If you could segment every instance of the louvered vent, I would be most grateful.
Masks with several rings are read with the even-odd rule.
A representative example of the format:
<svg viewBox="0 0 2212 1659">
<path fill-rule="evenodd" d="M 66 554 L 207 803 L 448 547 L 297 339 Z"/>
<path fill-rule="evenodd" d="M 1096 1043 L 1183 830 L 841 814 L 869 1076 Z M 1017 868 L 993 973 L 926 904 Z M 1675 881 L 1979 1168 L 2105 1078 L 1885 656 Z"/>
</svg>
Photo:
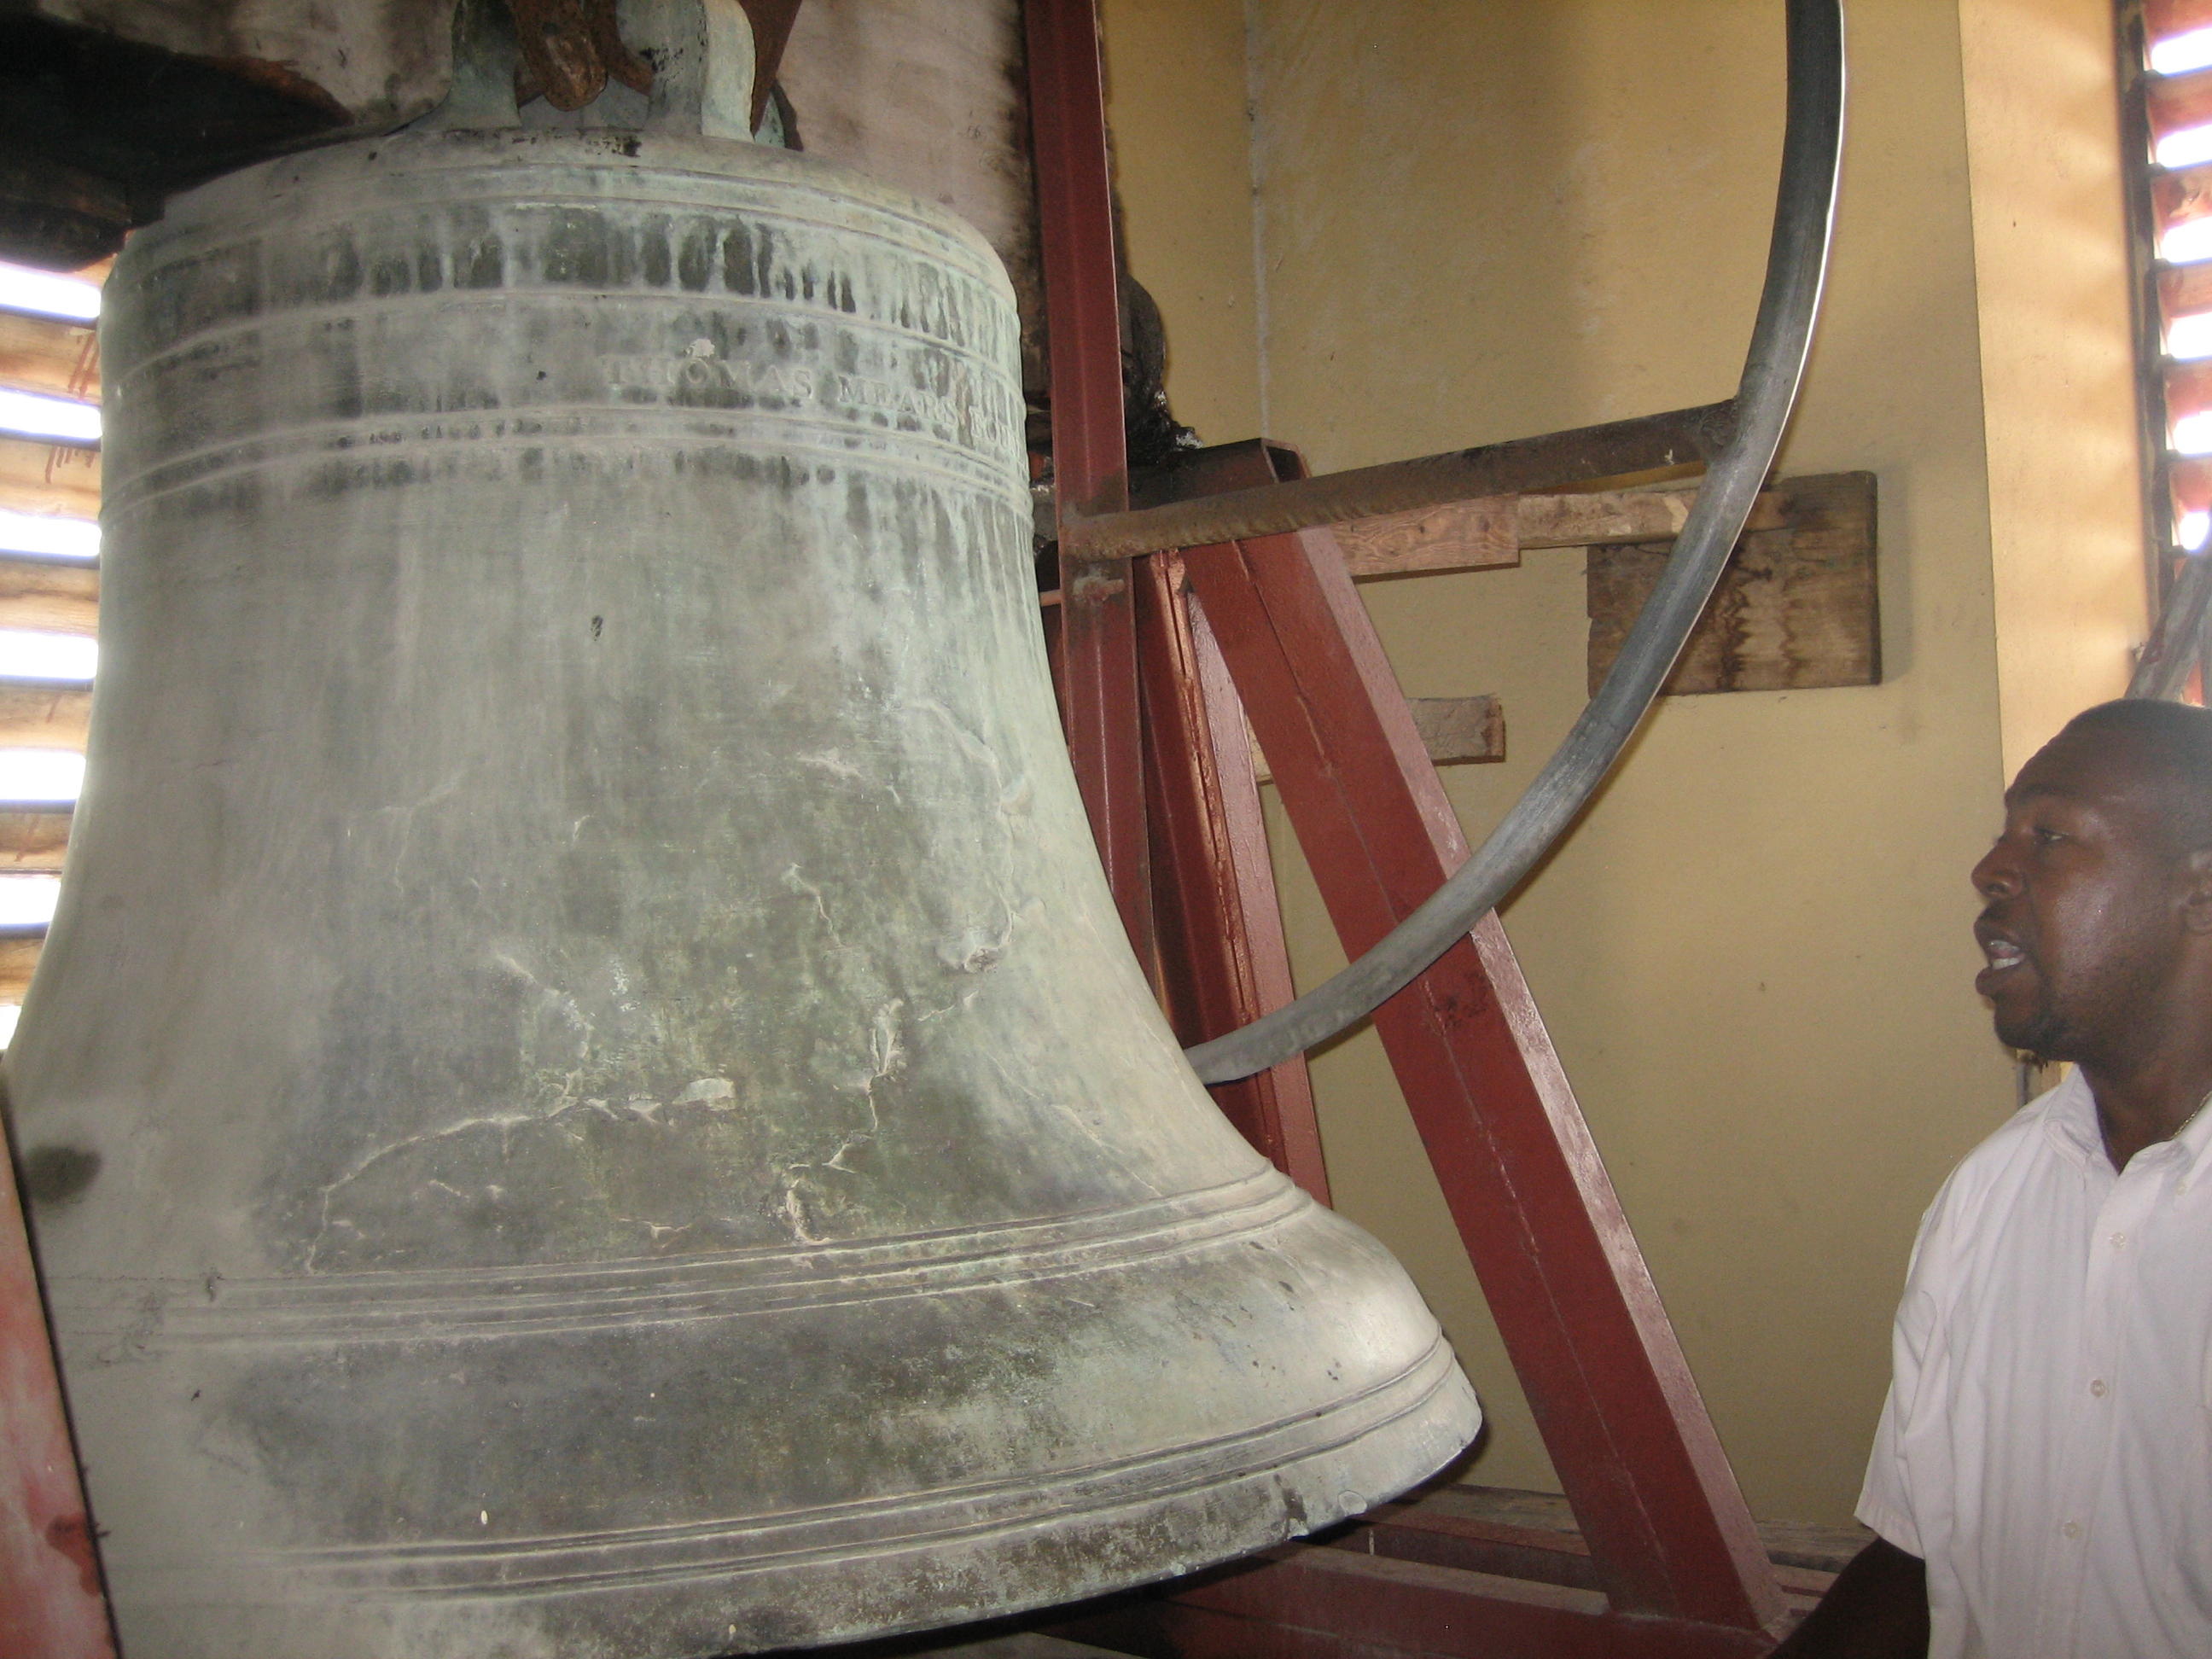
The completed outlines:
<svg viewBox="0 0 2212 1659">
<path fill-rule="evenodd" d="M 100 410 L 96 321 L 104 266 L 69 276 L 0 264 L 0 1044 L 9 1036 L 56 902 L 70 815 L 82 781 L 84 739 L 96 654 Z"/>
</svg>

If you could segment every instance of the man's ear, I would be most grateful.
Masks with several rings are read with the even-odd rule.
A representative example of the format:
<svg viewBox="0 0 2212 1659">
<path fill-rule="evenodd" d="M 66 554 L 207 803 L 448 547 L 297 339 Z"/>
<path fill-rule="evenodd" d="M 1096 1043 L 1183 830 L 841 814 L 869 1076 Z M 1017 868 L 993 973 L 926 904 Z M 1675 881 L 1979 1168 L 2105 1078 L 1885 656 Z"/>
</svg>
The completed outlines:
<svg viewBox="0 0 2212 1659">
<path fill-rule="evenodd" d="M 2184 910 L 2185 925 L 2191 933 L 2212 935 L 2212 846 L 2194 850 L 2185 856 L 2183 872 L 2185 882 Z"/>
</svg>

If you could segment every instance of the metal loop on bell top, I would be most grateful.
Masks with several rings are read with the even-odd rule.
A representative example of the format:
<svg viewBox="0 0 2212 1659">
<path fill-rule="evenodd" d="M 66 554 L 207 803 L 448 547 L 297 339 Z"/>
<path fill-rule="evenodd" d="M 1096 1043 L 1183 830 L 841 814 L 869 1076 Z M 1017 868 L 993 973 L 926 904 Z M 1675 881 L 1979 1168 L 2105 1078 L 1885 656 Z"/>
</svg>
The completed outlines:
<svg viewBox="0 0 2212 1659">
<path fill-rule="evenodd" d="M 590 131 L 623 130 L 750 141 L 756 49 L 750 23 L 738 0 L 616 0 L 613 28 L 625 58 L 647 67 L 649 88 L 642 91 L 600 66 L 598 94 L 575 109 L 561 109 L 547 96 L 517 106 L 517 79 L 523 63 L 513 0 L 460 0 L 454 15 L 453 81 L 447 99 L 412 127 L 420 131 L 514 128 Z"/>
</svg>

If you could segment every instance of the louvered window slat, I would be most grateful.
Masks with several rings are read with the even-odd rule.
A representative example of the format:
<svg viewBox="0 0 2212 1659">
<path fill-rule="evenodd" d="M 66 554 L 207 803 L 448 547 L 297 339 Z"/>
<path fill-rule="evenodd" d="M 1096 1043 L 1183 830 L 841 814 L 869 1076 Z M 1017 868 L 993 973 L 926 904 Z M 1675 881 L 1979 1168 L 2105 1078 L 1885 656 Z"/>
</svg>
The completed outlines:
<svg viewBox="0 0 2212 1659">
<path fill-rule="evenodd" d="M 55 902 L 71 809 L 81 785 L 97 629 L 99 464 L 97 313 L 100 270 L 70 277 L 0 265 L 0 1044 L 8 1040 Z"/>
</svg>

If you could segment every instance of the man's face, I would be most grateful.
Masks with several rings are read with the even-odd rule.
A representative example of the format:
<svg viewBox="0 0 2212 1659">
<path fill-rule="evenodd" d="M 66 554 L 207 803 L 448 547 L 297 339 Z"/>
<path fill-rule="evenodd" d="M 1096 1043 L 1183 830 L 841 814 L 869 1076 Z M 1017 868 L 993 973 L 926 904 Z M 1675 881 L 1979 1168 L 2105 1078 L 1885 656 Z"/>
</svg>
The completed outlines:
<svg viewBox="0 0 2212 1659">
<path fill-rule="evenodd" d="M 1976 988 L 1991 1001 L 1999 1041 L 2045 1059 L 2096 1062 L 2124 1055 L 2155 1024 L 2184 951 L 2188 881 L 2166 799 L 2127 736 L 2063 733 L 2027 763 L 2007 793 L 2005 830 L 1971 878 L 1985 906 L 1973 929 L 1989 963 L 1976 979 Z"/>
</svg>

